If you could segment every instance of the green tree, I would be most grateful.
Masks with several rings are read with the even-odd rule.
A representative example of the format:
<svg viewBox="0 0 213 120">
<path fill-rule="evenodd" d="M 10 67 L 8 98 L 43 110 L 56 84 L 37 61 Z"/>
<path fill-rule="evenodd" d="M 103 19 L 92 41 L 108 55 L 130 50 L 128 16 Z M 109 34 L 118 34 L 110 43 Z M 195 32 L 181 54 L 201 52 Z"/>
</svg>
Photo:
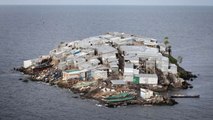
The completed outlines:
<svg viewBox="0 0 213 120">
<path fill-rule="evenodd" d="M 169 41 L 168 39 L 170 38 L 166 37 L 164 39 L 164 43 L 167 47 L 169 43 Z"/>
<path fill-rule="evenodd" d="M 171 47 L 170 43 L 168 39 L 170 38 L 166 37 L 164 38 L 164 42 L 166 49 L 166 53 L 167 51 L 170 56 L 171 54 Z"/>
</svg>

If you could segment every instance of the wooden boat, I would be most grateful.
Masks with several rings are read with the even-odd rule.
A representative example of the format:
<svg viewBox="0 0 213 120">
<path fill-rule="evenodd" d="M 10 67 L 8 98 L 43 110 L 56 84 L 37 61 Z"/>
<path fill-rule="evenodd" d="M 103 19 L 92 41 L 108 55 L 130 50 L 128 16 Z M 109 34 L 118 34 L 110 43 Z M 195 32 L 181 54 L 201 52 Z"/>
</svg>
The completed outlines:
<svg viewBox="0 0 213 120">
<path fill-rule="evenodd" d="M 128 93 L 119 93 L 121 94 L 110 96 L 109 97 L 102 99 L 108 103 L 113 103 L 126 101 L 131 100 L 135 98 L 135 96 L 131 95 Z"/>
<path fill-rule="evenodd" d="M 128 93 L 121 93 L 117 95 L 113 95 L 105 98 L 103 99 L 113 99 L 124 98 L 128 96 L 130 94 Z"/>
</svg>

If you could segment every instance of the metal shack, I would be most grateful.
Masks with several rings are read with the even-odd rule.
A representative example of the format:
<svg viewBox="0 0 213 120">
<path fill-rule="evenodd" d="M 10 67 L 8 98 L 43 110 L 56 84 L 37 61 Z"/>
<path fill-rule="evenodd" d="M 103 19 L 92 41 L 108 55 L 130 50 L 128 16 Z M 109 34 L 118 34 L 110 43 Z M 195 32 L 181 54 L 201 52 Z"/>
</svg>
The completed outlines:
<svg viewBox="0 0 213 120">
<path fill-rule="evenodd" d="M 101 45 L 99 46 L 94 46 L 93 48 L 95 49 L 95 53 L 98 55 L 100 55 L 105 56 L 103 55 L 109 56 L 113 55 L 117 53 L 117 50 L 114 48 L 108 45 Z"/>
<path fill-rule="evenodd" d="M 167 73 L 168 71 L 169 63 L 169 59 L 167 57 L 161 56 L 159 60 L 156 61 L 156 64 L 157 68 L 161 70 L 162 72 Z"/>
<path fill-rule="evenodd" d="M 133 80 L 133 71 L 134 73 L 133 68 L 133 64 L 131 63 L 125 63 L 124 70 L 124 79 L 125 81 L 129 81 L 132 82 Z"/>
<path fill-rule="evenodd" d="M 124 56 L 124 58 L 125 62 L 129 61 L 129 62 L 134 64 L 135 65 L 139 65 L 139 57 L 136 55 L 131 55 L 133 56 L 130 55 L 126 55 L 128 56 Z"/>
<path fill-rule="evenodd" d="M 23 61 L 23 67 L 26 68 L 30 67 L 31 66 L 36 64 L 36 62 L 40 59 L 30 59 L 32 60 L 27 60 Z"/>
<path fill-rule="evenodd" d="M 156 74 L 137 74 L 139 75 L 135 75 L 135 77 L 139 77 L 139 83 L 142 84 L 151 84 L 155 85 L 158 84 L 158 78 Z"/>
<path fill-rule="evenodd" d="M 116 58 L 116 56 L 117 50 L 114 48 L 110 46 L 106 45 L 101 45 L 103 46 L 96 46 L 92 47 L 95 49 L 95 55 L 97 55 L 101 57 L 104 64 L 107 64 L 107 59 L 110 58 Z"/>
<path fill-rule="evenodd" d="M 177 74 L 177 66 L 174 64 L 170 64 L 170 67 L 169 72 L 173 74 Z"/>
<path fill-rule="evenodd" d="M 124 53 L 122 54 L 126 56 L 129 55 L 139 55 L 137 54 L 145 52 L 147 48 L 145 47 L 147 46 L 132 46 L 122 45 L 124 46 L 120 46 L 119 49 L 121 52 L 122 53 Z"/>
<path fill-rule="evenodd" d="M 144 99 L 148 99 L 153 96 L 153 91 L 146 89 L 141 88 L 140 91 L 140 96 Z"/>
<path fill-rule="evenodd" d="M 92 74 L 91 72 L 93 79 L 94 77 L 94 80 L 102 79 L 105 80 L 108 78 L 108 74 L 107 71 L 101 70 L 92 70 Z"/>
<path fill-rule="evenodd" d="M 108 64 L 110 65 L 109 66 L 111 71 L 110 72 L 118 73 L 119 72 L 119 68 L 117 62 L 112 62 Z"/>
<path fill-rule="evenodd" d="M 111 80 L 112 86 L 116 87 L 117 86 L 122 86 L 126 85 L 126 82 L 123 80 Z"/>
<path fill-rule="evenodd" d="M 76 79 L 83 80 L 85 76 L 85 73 L 80 72 L 82 71 L 76 70 L 65 70 L 67 71 L 63 71 L 63 79 L 62 80 Z"/>
<path fill-rule="evenodd" d="M 92 66 L 96 66 L 101 62 L 97 59 L 90 59 L 89 62 Z"/>
<path fill-rule="evenodd" d="M 144 45 L 151 47 L 156 47 L 157 45 L 157 40 L 152 38 L 145 38 L 144 41 Z"/>
</svg>

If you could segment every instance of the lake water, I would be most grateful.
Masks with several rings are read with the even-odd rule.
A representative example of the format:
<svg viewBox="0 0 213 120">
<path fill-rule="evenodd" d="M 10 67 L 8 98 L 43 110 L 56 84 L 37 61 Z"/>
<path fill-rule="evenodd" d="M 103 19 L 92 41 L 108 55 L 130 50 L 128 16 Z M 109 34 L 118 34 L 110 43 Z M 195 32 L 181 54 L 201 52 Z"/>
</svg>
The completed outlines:
<svg viewBox="0 0 213 120">
<path fill-rule="evenodd" d="M 213 24 L 213 7 L 163 7 L 123 6 L 0 6 L 0 97 L 0 120 L 23 120 L 27 119 L 34 120 L 46 119 L 99 120 L 122 120 L 126 119 L 131 120 L 147 119 L 160 120 L 192 120 L 212 120 L 213 116 Z M 155 38 L 161 41 L 167 35 L 171 43 L 174 56 L 183 56 L 183 61 L 182 66 L 196 74 L 200 75 L 197 79 L 192 82 L 194 89 L 176 91 L 177 93 L 190 94 L 200 94 L 201 98 L 197 99 L 175 99 L 180 103 L 174 106 L 131 106 L 115 108 L 116 109 L 102 107 L 98 107 L 96 101 L 77 98 L 73 98 L 74 94 L 67 90 L 49 86 L 43 83 L 30 82 L 26 83 L 19 80 L 24 75 L 10 70 L 14 67 L 22 65 L 22 61 L 28 59 L 35 58 L 41 55 L 46 54 L 58 44 L 62 41 L 69 41 L 76 40 L 105 33 L 112 31 L 116 31 L 142 35 Z"/>
</svg>

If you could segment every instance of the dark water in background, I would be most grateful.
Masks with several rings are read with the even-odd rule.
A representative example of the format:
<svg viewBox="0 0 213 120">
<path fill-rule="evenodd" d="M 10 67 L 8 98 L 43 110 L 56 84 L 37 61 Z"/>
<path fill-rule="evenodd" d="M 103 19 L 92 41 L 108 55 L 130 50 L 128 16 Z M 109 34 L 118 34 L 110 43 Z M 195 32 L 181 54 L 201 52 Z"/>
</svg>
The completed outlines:
<svg viewBox="0 0 213 120">
<path fill-rule="evenodd" d="M 213 60 L 213 7 L 165 7 L 117 6 L 26 6 L 0 6 L 0 97 L 0 120 L 9 119 L 72 119 L 107 120 L 111 119 L 122 120 L 127 119 L 131 120 L 146 119 L 178 120 L 205 119 L 212 120 L 213 116 Z M 96 106 L 97 101 L 89 100 L 85 100 L 72 98 L 73 94 L 69 91 L 39 83 L 34 82 L 24 83 L 18 80 L 23 75 L 10 71 L 15 66 L 20 66 L 23 60 L 34 58 L 47 53 L 62 41 L 69 41 L 88 37 L 105 33 L 110 31 L 116 31 L 137 34 L 155 38 L 161 41 L 166 36 L 168 36 L 172 45 L 173 53 L 176 56 L 181 55 L 183 58 L 182 66 L 187 69 L 201 76 L 192 83 L 194 87 L 193 89 L 177 91 L 178 93 L 193 94 L 200 94 L 202 98 L 196 99 L 176 99 L 180 104 L 173 106 L 154 106 L 150 107 L 140 106 L 135 106 L 121 107 L 114 109 Z"/>
</svg>

